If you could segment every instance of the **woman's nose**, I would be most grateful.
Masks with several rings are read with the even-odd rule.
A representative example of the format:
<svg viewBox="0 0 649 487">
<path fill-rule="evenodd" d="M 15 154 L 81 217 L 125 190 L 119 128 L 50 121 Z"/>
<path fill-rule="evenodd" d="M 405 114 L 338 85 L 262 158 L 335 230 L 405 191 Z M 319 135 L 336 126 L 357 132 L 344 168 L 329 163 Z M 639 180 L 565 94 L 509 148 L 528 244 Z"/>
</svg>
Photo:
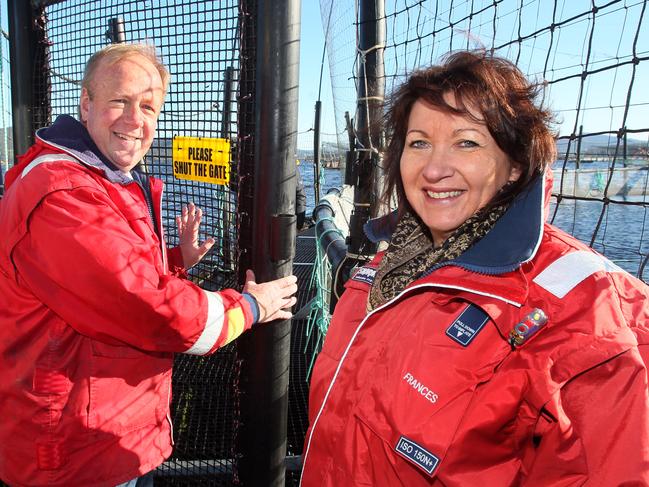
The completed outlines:
<svg viewBox="0 0 649 487">
<path fill-rule="evenodd" d="M 422 176 L 429 181 L 437 181 L 453 174 L 453 168 L 449 155 L 439 149 L 435 149 L 428 152 L 422 171 Z"/>
</svg>

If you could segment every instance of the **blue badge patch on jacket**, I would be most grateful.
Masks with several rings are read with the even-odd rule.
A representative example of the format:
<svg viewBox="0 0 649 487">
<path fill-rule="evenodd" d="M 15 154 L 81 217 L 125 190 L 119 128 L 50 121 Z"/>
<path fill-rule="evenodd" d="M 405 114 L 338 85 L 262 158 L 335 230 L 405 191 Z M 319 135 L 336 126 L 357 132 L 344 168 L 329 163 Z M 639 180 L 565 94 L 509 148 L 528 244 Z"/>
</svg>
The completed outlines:
<svg viewBox="0 0 649 487">
<path fill-rule="evenodd" d="M 365 283 L 371 285 L 373 282 L 377 269 L 370 267 L 360 267 L 354 274 L 351 279 L 357 281 Z"/>
<path fill-rule="evenodd" d="M 467 347 L 475 337 L 489 320 L 489 316 L 484 311 L 478 307 L 473 305 L 469 305 L 464 310 L 446 330 L 446 335 L 463 346 Z"/>
<path fill-rule="evenodd" d="M 439 458 L 411 440 L 410 440 L 403 436 L 401 436 L 395 448 L 395 451 L 422 469 L 431 476 L 439 463 Z"/>
</svg>

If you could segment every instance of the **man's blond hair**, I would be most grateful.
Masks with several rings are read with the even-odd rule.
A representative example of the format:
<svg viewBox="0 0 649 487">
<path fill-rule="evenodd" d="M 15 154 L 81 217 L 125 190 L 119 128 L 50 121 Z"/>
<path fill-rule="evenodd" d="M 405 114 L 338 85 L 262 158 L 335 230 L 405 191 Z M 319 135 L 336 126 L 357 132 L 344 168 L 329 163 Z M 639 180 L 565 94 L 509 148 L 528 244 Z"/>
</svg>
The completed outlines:
<svg viewBox="0 0 649 487">
<path fill-rule="evenodd" d="M 92 94 L 91 86 L 98 67 L 103 60 L 108 65 L 112 65 L 120 61 L 133 56 L 139 55 L 150 61 L 154 66 L 160 75 L 164 89 L 166 93 L 170 77 L 169 72 L 158 56 L 155 47 L 152 45 L 140 43 L 117 43 L 109 45 L 98 51 L 90 57 L 86 65 L 83 78 L 81 83 L 81 87 L 86 89 L 91 98 Z"/>
</svg>

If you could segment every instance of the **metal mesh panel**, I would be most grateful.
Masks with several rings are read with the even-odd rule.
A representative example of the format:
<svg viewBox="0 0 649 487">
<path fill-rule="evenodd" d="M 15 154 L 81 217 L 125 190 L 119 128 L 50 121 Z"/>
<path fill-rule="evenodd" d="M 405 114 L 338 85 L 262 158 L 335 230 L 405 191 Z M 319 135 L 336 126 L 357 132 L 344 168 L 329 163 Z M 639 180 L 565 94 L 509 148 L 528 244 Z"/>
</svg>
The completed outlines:
<svg viewBox="0 0 649 487">
<path fill-rule="evenodd" d="M 41 94 L 49 96 L 52 119 L 61 114 L 76 115 L 81 80 L 85 63 L 92 54 L 109 42 L 106 35 L 110 19 L 122 18 L 127 42 L 142 42 L 154 44 L 171 74 L 171 82 L 158 124 L 157 137 L 145 160 L 146 170 L 166 183 L 163 205 L 163 222 L 169 247 L 177 244 L 174 219 L 182 205 L 193 202 L 204 210 L 200 239 L 214 236 L 218 241 L 210 253 L 190 271 L 190 278 L 206 289 L 236 287 L 238 282 L 239 237 L 238 198 L 240 179 L 253 179 L 241 174 L 237 150 L 238 110 L 251 111 L 247 97 L 237 103 L 240 63 L 240 8 L 238 2 L 227 0 L 216 2 L 190 0 L 182 2 L 103 1 L 72 0 L 50 5 L 44 9 L 41 17 L 45 35 L 42 65 L 47 66 L 49 83 L 39 87 Z M 175 362 L 173 379 L 174 395 L 172 407 L 174 424 L 175 445 L 173 458 L 157 470 L 156 485 L 231 485 L 234 476 L 236 431 L 238 422 L 238 390 L 239 364 L 235 345 L 229 345 L 213 356 L 200 358 L 178 355 Z M 230 184 L 226 186 L 177 179 L 173 176 L 171 147 L 173 136 L 228 138 L 232 143 Z M 255 84 L 251 74 L 247 82 L 248 90 Z M 38 120 L 36 126 L 47 125 L 52 120 Z"/>
<path fill-rule="evenodd" d="M 172 246 L 177 244 L 174 218 L 182 204 L 192 201 L 204 209 L 203 238 L 213 235 L 219 244 L 192 272 L 192 276 L 209 287 L 221 287 L 228 279 L 228 275 L 236 270 L 236 212 L 237 172 L 234 164 L 230 187 L 217 186 L 206 183 L 174 179 L 172 174 L 171 143 L 173 136 L 182 135 L 197 137 L 225 137 L 235 139 L 236 111 L 232 103 L 226 106 L 225 100 L 236 87 L 238 68 L 238 4 L 232 1 L 209 3 L 198 0 L 185 2 L 156 2 L 154 7 L 152 3 L 136 1 L 107 2 L 68 1 L 47 7 L 47 40 L 49 47 L 50 98 L 52 118 L 62 114 L 76 115 L 80 83 L 87 58 L 108 43 L 106 34 L 110 18 L 123 18 L 126 41 L 151 43 L 155 45 L 171 74 L 171 83 L 158 124 L 157 137 L 145 161 L 148 171 L 166 182 L 166 204 L 163 210 L 163 222 L 168 231 L 168 243 Z M 232 79 L 230 86 L 225 82 L 229 75 Z"/>
</svg>

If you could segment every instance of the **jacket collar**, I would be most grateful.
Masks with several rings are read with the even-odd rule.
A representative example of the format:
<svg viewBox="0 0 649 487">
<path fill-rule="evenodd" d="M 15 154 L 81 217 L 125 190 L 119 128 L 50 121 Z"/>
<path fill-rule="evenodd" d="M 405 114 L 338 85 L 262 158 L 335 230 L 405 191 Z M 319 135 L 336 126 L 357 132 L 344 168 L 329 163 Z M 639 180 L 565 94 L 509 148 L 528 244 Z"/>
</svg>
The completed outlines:
<svg viewBox="0 0 649 487">
<path fill-rule="evenodd" d="M 91 138 L 85 126 L 69 115 L 60 115 L 51 126 L 39 129 L 36 133 L 37 140 L 47 145 L 62 151 L 76 158 L 85 165 L 99 170 L 104 173 L 107 179 L 114 183 L 127 184 L 133 181 L 133 176 L 121 171 L 103 155 Z M 139 163 L 134 170 L 139 170 Z"/>
<path fill-rule="evenodd" d="M 544 177 L 538 175 L 525 190 L 515 197 L 507 211 L 496 223 L 489 233 L 451 263 L 467 269 L 484 274 L 501 274 L 513 271 L 534 257 L 540 244 L 543 232 L 546 182 Z M 373 242 L 389 239 L 396 226 L 398 217 L 396 211 L 382 217 L 368 221 L 364 228 L 366 235 Z"/>
</svg>

